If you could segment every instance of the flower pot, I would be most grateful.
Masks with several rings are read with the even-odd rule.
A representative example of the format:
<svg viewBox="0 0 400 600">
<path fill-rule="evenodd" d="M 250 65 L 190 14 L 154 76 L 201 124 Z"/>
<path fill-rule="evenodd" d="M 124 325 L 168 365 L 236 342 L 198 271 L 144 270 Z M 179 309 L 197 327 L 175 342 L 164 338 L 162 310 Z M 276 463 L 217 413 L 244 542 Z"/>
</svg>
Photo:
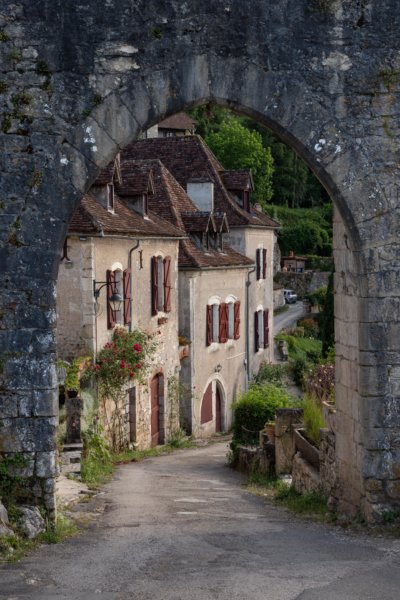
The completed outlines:
<svg viewBox="0 0 400 600">
<path fill-rule="evenodd" d="M 305 436 L 305 430 L 301 428 L 294 430 L 294 439 L 295 447 L 301 454 L 303 458 L 318 470 L 319 470 L 320 460 L 320 456 L 319 449 L 310 442 Z"/>
</svg>

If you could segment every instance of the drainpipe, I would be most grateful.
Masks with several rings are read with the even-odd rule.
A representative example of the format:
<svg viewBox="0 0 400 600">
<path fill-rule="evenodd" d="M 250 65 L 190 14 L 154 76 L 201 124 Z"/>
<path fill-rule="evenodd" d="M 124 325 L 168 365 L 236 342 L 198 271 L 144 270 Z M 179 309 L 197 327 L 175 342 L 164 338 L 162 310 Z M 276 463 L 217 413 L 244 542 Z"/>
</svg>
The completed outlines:
<svg viewBox="0 0 400 600">
<path fill-rule="evenodd" d="M 140 243 L 140 239 L 139 238 L 136 242 L 135 246 L 132 247 L 129 251 L 128 263 L 128 267 L 130 271 L 131 277 L 131 291 L 132 291 L 133 274 L 132 273 L 132 253 L 139 247 Z M 130 308 L 130 317 L 129 330 L 131 333 L 132 329 L 132 316 L 133 318 L 132 312 L 133 314 L 132 306 L 133 302 L 132 301 L 132 294 L 131 292 Z"/>
<path fill-rule="evenodd" d="M 247 272 L 246 290 L 246 305 L 245 309 L 246 327 L 246 390 L 248 389 L 250 380 L 250 351 L 249 328 L 249 290 L 251 283 L 250 279 L 250 275 L 255 272 L 256 268 L 254 267 Z"/>
</svg>

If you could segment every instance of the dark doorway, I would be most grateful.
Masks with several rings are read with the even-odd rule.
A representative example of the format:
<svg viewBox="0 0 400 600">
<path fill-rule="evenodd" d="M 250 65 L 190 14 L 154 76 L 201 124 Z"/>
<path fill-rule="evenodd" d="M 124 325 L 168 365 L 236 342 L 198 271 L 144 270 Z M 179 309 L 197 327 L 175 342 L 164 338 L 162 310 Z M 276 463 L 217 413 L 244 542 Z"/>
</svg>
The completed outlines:
<svg viewBox="0 0 400 600">
<path fill-rule="evenodd" d="M 156 375 L 151 382 L 151 446 L 154 447 L 160 444 L 160 404 L 159 400 L 160 396 L 160 376 Z"/>
<path fill-rule="evenodd" d="M 217 432 L 221 432 L 222 430 L 222 401 L 220 389 L 218 383 L 216 386 L 216 398 L 215 419 L 215 431 Z"/>
</svg>

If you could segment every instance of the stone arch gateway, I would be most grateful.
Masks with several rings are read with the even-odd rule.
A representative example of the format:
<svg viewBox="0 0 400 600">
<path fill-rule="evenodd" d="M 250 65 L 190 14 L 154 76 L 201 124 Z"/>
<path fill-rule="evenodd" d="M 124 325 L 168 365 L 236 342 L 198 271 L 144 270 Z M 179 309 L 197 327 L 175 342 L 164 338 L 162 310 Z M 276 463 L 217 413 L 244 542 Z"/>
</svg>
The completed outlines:
<svg viewBox="0 0 400 600">
<path fill-rule="evenodd" d="M 400 509 L 400 266 L 399 147 L 400 21 L 396 0 L 198 0 L 162 2 L 158 0 L 88 0 L 84 3 L 38 0 L 4 0 L 0 7 L 1 104 L 0 255 L 1 298 L 0 303 L 0 450 L 4 455 L 25 454 L 26 492 L 53 513 L 55 464 L 54 441 L 57 419 L 55 356 L 55 284 L 63 239 L 75 206 L 102 166 L 143 130 L 167 115 L 203 102 L 214 101 L 241 111 L 269 127 L 289 143 L 317 174 L 335 202 L 336 315 L 338 402 L 337 462 L 339 510 L 353 513 L 359 509 L 371 521 L 386 511 Z"/>
</svg>

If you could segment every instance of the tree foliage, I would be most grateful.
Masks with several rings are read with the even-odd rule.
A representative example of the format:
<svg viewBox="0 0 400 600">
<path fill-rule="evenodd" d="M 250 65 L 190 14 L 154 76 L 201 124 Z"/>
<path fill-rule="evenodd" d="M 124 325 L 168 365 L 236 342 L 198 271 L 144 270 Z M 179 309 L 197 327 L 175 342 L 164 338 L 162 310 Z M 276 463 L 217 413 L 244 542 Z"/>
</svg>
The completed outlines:
<svg viewBox="0 0 400 600">
<path fill-rule="evenodd" d="M 236 169 L 251 168 L 255 185 L 255 190 L 252 195 L 252 199 L 264 204 L 272 198 L 272 189 L 273 159 L 269 148 L 263 146 L 261 135 L 255 131 L 251 131 L 243 126 L 236 117 L 223 121 L 218 131 L 210 133 L 206 138 L 207 143 L 225 169 Z"/>
</svg>

